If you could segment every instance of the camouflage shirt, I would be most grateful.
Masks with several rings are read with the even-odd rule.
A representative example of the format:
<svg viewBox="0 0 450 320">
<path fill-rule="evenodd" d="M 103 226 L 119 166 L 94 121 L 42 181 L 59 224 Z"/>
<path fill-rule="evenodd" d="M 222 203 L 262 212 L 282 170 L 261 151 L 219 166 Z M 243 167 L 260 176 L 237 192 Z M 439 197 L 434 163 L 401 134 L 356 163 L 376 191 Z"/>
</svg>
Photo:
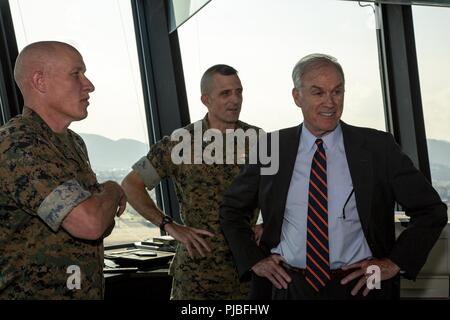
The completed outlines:
<svg viewBox="0 0 450 320">
<path fill-rule="evenodd" d="M 23 114 L 12 119 L 0 129 L 0 299 L 101 299 L 103 295 L 103 241 L 87 241 L 74 238 L 60 227 L 66 215 L 76 206 L 91 196 L 92 192 L 98 191 L 98 184 L 95 175 L 90 168 L 86 148 L 82 139 L 71 130 L 64 134 L 55 134 L 40 117 L 28 108 L 24 108 Z M 73 277 L 78 273 L 72 266 L 79 267 L 80 281 L 80 289 L 74 288 L 77 283 Z"/>
<path fill-rule="evenodd" d="M 248 294 L 249 288 L 249 283 L 240 283 L 236 266 L 219 224 L 219 207 L 224 193 L 239 172 L 242 165 L 236 163 L 232 164 L 188 164 L 184 163 L 174 164 L 171 157 L 172 150 L 179 141 L 171 141 L 170 137 L 166 136 L 162 140 L 151 146 L 150 152 L 132 167 L 140 176 L 148 189 L 154 188 L 162 178 L 171 178 L 174 183 L 180 208 L 180 215 L 183 222 L 186 226 L 202 229 L 212 232 L 215 236 L 207 239 L 213 251 L 206 257 L 190 258 L 185 246 L 179 245 L 170 268 L 170 273 L 173 277 L 171 299 L 245 299 Z M 202 124 L 203 133 L 209 128 L 207 117 L 184 128 L 194 137 L 194 127 Z M 236 127 L 245 131 L 251 128 L 255 130 L 259 129 L 239 121 Z M 234 156 L 248 157 L 248 148 L 244 149 L 244 154 L 237 154 L 238 149 L 236 146 Z M 203 150 L 211 142 L 201 140 Z M 194 139 L 192 139 L 192 147 L 194 147 Z M 253 222 L 253 226 L 256 221 L 256 216 Z"/>
</svg>

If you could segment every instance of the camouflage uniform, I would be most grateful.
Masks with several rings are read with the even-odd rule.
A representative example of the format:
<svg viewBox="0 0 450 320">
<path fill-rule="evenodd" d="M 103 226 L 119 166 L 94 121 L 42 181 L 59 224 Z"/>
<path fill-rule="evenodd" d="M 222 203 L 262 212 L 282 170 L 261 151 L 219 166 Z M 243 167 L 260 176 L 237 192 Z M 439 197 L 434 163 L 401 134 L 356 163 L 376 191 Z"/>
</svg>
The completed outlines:
<svg viewBox="0 0 450 320">
<path fill-rule="evenodd" d="M 240 170 L 241 165 L 235 164 L 173 164 L 171 157 L 172 148 L 179 142 L 172 140 L 167 136 L 152 146 L 148 154 L 136 163 L 133 168 L 140 176 L 148 189 L 154 188 L 162 178 L 170 177 L 174 183 L 180 207 L 180 214 L 184 225 L 212 232 L 216 236 L 212 238 L 206 237 L 211 247 L 212 251 L 208 256 L 191 258 L 183 245 L 179 245 L 170 267 L 170 273 L 173 277 L 171 299 L 245 299 L 249 290 L 249 283 L 240 283 L 238 273 L 230 250 L 219 225 L 219 207 L 224 193 Z M 196 124 L 202 123 L 203 132 L 209 128 L 207 116 Z M 258 129 L 240 121 L 236 127 L 246 130 L 250 128 Z M 193 138 L 194 123 L 184 128 L 190 132 Z M 210 143 L 203 142 L 202 150 Z M 245 155 L 239 155 L 248 157 L 248 149 Z M 195 143 L 192 138 L 192 148 Z M 256 216 L 252 224 L 256 223 Z"/>
<path fill-rule="evenodd" d="M 90 168 L 86 148 L 81 138 L 69 129 L 66 134 L 55 134 L 39 116 L 25 107 L 23 114 L 12 119 L 0 129 L 0 249 L 0 299 L 101 299 L 103 295 L 103 241 L 86 241 L 74 238 L 60 227 L 63 219 L 72 209 L 90 196 L 92 192 L 99 192 L 99 187 L 95 175 Z M 69 290 L 67 286 L 68 278 L 73 273 L 66 273 L 71 265 L 79 266 L 81 274 L 81 288 Z"/>
</svg>

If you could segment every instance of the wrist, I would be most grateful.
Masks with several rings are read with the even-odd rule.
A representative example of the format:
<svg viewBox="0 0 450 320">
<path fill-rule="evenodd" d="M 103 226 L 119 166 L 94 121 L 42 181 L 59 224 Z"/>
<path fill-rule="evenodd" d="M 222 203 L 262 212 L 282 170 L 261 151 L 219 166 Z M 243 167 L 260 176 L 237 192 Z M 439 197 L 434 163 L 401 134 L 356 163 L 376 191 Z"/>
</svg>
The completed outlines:
<svg viewBox="0 0 450 320">
<path fill-rule="evenodd" d="M 119 194 L 118 185 L 118 184 L 112 181 L 107 181 L 99 186 L 103 187 L 102 188 L 102 191 L 109 193 Z"/>
<path fill-rule="evenodd" d="M 165 215 L 166 216 L 163 216 L 161 223 L 159 225 L 160 230 L 166 232 L 165 227 L 167 226 L 165 225 L 171 224 L 173 223 L 173 219 L 169 216 Z"/>
</svg>

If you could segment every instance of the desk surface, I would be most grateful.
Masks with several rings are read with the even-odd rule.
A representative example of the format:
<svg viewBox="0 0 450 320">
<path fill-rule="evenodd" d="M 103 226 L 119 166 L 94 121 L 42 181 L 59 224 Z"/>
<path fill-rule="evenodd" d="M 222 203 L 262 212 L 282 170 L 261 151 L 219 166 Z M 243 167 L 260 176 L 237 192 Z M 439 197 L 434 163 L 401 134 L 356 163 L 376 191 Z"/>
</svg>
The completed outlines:
<svg viewBox="0 0 450 320">
<path fill-rule="evenodd" d="M 104 270 L 105 278 L 124 274 L 140 273 L 141 272 L 156 274 L 155 270 L 166 270 L 162 272 L 167 275 L 167 270 L 170 263 L 173 258 L 174 254 L 173 252 L 162 251 L 154 248 L 136 247 L 133 243 L 105 248 L 105 265 Z"/>
</svg>

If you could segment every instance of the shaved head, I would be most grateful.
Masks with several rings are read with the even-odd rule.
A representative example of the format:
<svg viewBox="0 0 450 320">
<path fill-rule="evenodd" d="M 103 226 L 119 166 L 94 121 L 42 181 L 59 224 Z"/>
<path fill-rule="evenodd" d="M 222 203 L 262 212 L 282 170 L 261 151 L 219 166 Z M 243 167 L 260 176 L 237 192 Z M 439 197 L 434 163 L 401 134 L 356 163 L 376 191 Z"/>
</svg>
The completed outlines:
<svg viewBox="0 0 450 320">
<path fill-rule="evenodd" d="M 55 41 L 43 41 L 30 44 L 23 49 L 17 57 L 14 72 L 14 77 L 17 84 L 23 95 L 26 95 L 27 87 L 27 80 L 30 80 L 33 75 L 37 72 L 46 72 L 53 62 L 58 58 L 58 54 L 63 50 L 68 50 L 76 53 L 80 55 L 77 49 L 66 43 Z"/>
<path fill-rule="evenodd" d="M 24 105 L 38 114 L 50 127 L 55 132 L 64 132 L 72 121 L 78 121 L 87 118 L 90 94 L 95 88 L 92 83 L 85 75 L 86 67 L 79 51 L 69 44 L 55 41 L 43 41 L 30 44 L 21 51 L 16 60 L 14 75 L 24 99 Z"/>
</svg>

